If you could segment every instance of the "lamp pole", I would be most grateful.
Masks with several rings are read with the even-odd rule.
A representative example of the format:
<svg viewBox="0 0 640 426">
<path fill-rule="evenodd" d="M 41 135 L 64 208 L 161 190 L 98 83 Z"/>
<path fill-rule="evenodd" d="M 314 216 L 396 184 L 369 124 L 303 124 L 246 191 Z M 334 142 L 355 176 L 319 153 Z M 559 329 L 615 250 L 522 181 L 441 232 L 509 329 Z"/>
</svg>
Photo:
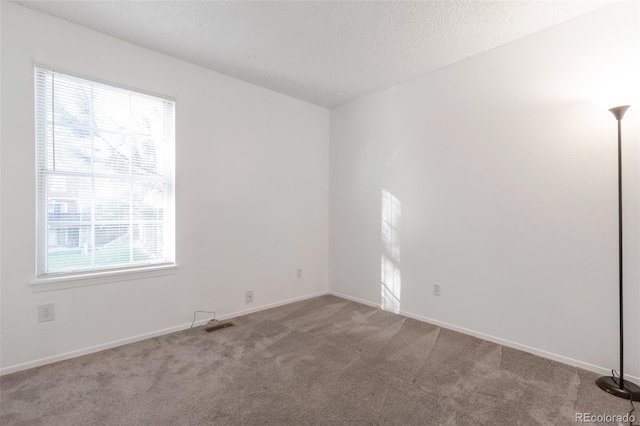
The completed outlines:
<svg viewBox="0 0 640 426">
<path fill-rule="evenodd" d="M 630 107 L 629 104 L 608 109 L 617 120 L 618 140 L 618 226 L 619 246 L 618 250 L 619 260 L 619 321 L 620 345 L 619 349 L 620 367 L 620 377 L 606 376 L 599 377 L 595 383 L 602 389 L 611 394 L 622 398 L 640 401 L 640 387 L 631 382 L 624 380 L 624 332 L 623 309 L 623 220 L 622 193 L 622 139 L 621 124 L 623 116 Z"/>
</svg>

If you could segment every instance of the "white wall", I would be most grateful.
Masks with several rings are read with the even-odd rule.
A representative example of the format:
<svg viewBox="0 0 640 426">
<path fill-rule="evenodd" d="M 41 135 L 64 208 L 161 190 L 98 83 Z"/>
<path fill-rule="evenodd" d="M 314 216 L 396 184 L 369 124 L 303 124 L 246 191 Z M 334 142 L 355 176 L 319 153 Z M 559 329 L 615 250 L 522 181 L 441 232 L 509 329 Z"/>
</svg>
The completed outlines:
<svg viewBox="0 0 640 426">
<path fill-rule="evenodd" d="M 2 84 L 1 180 L 2 184 L 1 366 L 4 372 L 37 364 L 38 360 L 191 323 L 192 312 L 197 309 L 213 309 L 221 316 L 327 290 L 328 185 L 328 156 L 329 114 L 327 110 L 125 42 L 7 2 L 2 2 L 1 24 Z M 33 61 L 64 70 L 176 98 L 177 258 L 180 268 L 176 275 L 36 293 L 28 285 L 34 277 L 35 254 L 35 173 L 34 154 Z M 56 318 L 54 322 L 37 323 L 37 304 L 46 302 L 56 303 Z M 244 290 L 254 289 L 254 304 L 245 305 Z M 296 279 L 297 268 L 303 268 L 303 279 Z"/>
<path fill-rule="evenodd" d="M 617 212 L 616 125 L 613 116 L 594 107 L 588 97 L 590 82 L 607 64 L 638 49 L 640 38 L 637 2 L 614 5 L 332 110 L 331 115 L 330 183 L 330 290 L 370 302 L 381 303 L 381 189 L 386 189 L 401 202 L 400 310 L 503 342 L 595 369 L 618 368 L 617 289 Z M 624 162 L 626 317 L 626 372 L 640 377 L 639 202 L 639 108 L 624 119 Z M 442 283 L 442 297 L 432 295 L 433 281 Z"/>
</svg>

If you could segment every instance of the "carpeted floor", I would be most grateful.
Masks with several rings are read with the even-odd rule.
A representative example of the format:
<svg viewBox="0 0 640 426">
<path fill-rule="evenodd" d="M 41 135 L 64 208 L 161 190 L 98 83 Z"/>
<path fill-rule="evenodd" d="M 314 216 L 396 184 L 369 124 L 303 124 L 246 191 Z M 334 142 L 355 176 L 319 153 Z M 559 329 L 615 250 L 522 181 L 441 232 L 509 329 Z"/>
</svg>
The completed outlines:
<svg viewBox="0 0 640 426">
<path fill-rule="evenodd" d="M 605 394 L 594 385 L 596 374 L 333 296 L 324 296 L 236 318 L 236 326 L 209 333 L 192 329 L 1 377 L 0 382 L 0 424 L 7 425 L 342 425 L 575 425 L 575 412 L 626 414 L 630 408 L 629 402 Z"/>
</svg>

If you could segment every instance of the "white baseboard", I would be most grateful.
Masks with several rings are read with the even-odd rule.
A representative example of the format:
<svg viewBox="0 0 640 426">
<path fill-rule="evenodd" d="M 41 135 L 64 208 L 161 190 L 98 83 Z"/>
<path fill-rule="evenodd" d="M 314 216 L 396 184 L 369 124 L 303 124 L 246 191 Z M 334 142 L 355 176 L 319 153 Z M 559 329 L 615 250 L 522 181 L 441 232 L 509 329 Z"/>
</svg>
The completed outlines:
<svg viewBox="0 0 640 426">
<path fill-rule="evenodd" d="M 323 291 L 286 300 L 262 306 L 256 308 L 248 309 L 220 316 L 218 319 L 223 320 L 240 316 L 260 311 L 277 307 L 296 302 L 329 294 L 328 289 Z M 203 320 L 202 324 L 206 323 L 207 320 Z"/>
<path fill-rule="evenodd" d="M 472 336 L 501 345 L 529 353 L 555 361 L 607 376 L 611 376 L 611 369 L 605 368 L 535 348 L 479 332 L 469 329 L 408 312 L 400 311 L 398 314 L 424 322 Z M 380 308 L 380 304 L 358 298 L 330 290 L 328 294 L 370 306 Z M 640 383 L 640 378 L 626 374 L 625 377 L 636 383 Z"/>
<path fill-rule="evenodd" d="M 184 330 L 190 328 L 191 323 L 187 323 L 126 338 L 69 352 L 63 354 L 47 357 L 32 361 L 7 367 L 0 369 L 0 376 L 32 368 L 97 352 L 163 335 Z M 247 314 L 280 306 L 287 304 L 328 294 L 328 290 L 316 293 L 298 297 L 250 309 L 240 311 L 220 316 L 216 319 L 223 320 Z M 206 323 L 209 319 L 203 319 L 195 322 L 194 326 Z"/>
</svg>

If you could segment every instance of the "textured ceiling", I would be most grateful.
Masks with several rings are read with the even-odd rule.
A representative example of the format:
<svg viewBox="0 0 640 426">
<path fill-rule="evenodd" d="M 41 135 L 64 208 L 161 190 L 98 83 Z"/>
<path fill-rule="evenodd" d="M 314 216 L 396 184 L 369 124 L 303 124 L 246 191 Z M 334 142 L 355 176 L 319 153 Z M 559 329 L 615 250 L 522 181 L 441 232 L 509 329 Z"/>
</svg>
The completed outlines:
<svg viewBox="0 0 640 426">
<path fill-rule="evenodd" d="M 17 1 L 21 4 L 140 45 L 324 107 L 332 107 L 410 79 L 568 20 L 606 5 L 607 1 L 450 1 L 413 2 L 278 2 L 190 1 Z"/>
</svg>

